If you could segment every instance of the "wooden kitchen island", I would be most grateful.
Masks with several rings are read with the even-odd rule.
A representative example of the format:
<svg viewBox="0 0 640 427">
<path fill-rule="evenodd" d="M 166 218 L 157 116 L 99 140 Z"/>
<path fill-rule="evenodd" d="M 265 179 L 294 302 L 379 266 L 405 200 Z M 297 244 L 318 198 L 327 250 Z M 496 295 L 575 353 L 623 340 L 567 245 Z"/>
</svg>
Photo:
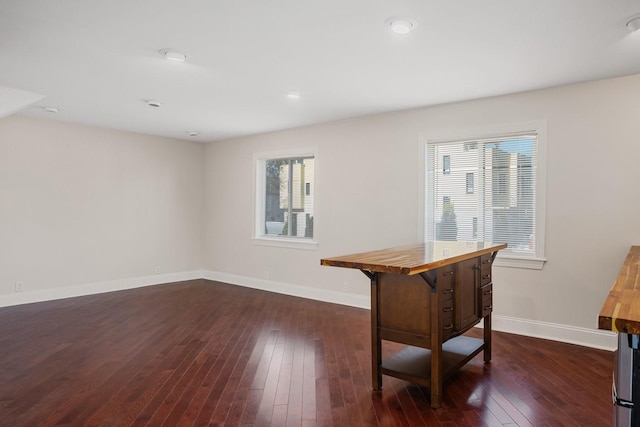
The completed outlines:
<svg viewBox="0 0 640 427">
<path fill-rule="evenodd" d="M 323 259 L 320 265 L 360 269 L 371 281 L 371 314 L 372 378 L 373 388 L 378 391 L 382 385 L 382 374 L 396 377 L 430 388 L 431 406 L 435 408 L 440 407 L 442 400 L 442 386 L 445 379 L 483 350 L 485 363 L 491 360 L 492 265 L 498 251 L 508 245 L 483 242 L 454 242 L 436 241 L 426 243 Z M 403 350 L 382 361 L 382 339 L 408 345 Z M 484 318 L 484 340 L 461 335 L 478 323 Z"/>
</svg>

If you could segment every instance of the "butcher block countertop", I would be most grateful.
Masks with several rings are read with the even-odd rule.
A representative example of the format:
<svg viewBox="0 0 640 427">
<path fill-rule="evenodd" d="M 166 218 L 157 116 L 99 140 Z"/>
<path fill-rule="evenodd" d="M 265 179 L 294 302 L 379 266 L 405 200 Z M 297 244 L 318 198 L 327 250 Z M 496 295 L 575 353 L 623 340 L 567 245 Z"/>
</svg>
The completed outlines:
<svg viewBox="0 0 640 427">
<path fill-rule="evenodd" d="M 321 265 L 358 269 L 373 272 L 377 272 L 410 275 L 417 274 L 447 265 L 507 248 L 507 244 L 483 242 L 432 241 L 423 243 L 336 257 L 321 259 Z"/>
<path fill-rule="evenodd" d="M 598 322 L 599 329 L 601 329 L 632 334 L 640 334 L 640 246 L 632 246 L 600 312 Z"/>
</svg>

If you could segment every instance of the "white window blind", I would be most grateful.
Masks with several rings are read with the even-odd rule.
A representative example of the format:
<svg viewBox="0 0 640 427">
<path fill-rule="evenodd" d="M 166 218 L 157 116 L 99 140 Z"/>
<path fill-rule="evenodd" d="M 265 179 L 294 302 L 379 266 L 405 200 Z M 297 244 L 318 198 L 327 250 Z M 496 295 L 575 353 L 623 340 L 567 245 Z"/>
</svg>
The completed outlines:
<svg viewBox="0 0 640 427">
<path fill-rule="evenodd" d="M 427 241 L 436 240 L 483 241 L 508 244 L 508 248 L 500 252 L 500 256 L 530 258 L 539 257 L 541 253 L 536 246 L 537 223 L 536 206 L 538 155 L 538 135 L 534 131 L 490 138 L 437 142 L 427 142 L 426 147 L 426 170 L 425 237 Z"/>
</svg>

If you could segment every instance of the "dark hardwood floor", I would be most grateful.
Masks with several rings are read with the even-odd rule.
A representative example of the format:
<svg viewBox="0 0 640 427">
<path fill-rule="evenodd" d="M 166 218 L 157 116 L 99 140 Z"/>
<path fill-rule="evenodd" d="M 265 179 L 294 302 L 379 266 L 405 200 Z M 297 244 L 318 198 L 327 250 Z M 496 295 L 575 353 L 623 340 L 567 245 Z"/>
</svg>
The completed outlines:
<svg viewBox="0 0 640 427">
<path fill-rule="evenodd" d="M 613 353 L 578 346 L 495 332 L 492 363 L 485 365 L 480 354 L 445 384 L 443 407 L 436 410 L 430 408 L 427 389 L 384 375 L 382 392 L 371 390 L 369 311 L 199 280 L 56 301 L 0 308 L 0 426 L 191 426 L 195 425 L 300 426 L 611 426 L 612 410 L 610 394 Z M 384 352 L 393 351 L 396 344 L 385 347 Z M 481 329 L 471 333 L 480 337 Z"/>
</svg>

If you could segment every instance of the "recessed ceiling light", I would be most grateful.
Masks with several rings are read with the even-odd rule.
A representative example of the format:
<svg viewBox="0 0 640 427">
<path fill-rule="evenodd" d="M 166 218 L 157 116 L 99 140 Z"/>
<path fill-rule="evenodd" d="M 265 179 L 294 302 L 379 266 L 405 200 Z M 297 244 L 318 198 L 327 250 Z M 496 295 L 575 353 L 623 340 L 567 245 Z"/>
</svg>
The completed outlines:
<svg viewBox="0 0 640 427">
<path fill-rule="evenodd" d="M 386 26 L 392 31 L 397 34 L 406 34 L 415 29 L 417 25 L 416 21 L 410 18 L 398 17 L 389 17 L 385 22 Z"/>
<path fill-rule="evenodd" d="M 634 32 L 640 30 L 640 16 L 639 16 L 629 20 L 626 25 L 626 27 L 630 30 L 628 31 Z"/>
<path fill-rule="evenodd" d="M 166 59 L 178 62 L 183 62 L 187 59 L 185 54 L 174 49 L 166 48 L 165 48 L 158 51 L 162 54 L 163 54 Z"/>
<path fill-rule="evenodd" d="M 59 112 L 60 111 L 59 108 L 55 107 L 42 107 L 43 110 L 49 113 L 51 113 L 55 114 Z"/>
<path fill-rule="evenodd" d="M 199 135 L 199 132 L 197 131 L 191 131 L 187 132 L 188 135 L 192 137 L 195 137 Z"/>
<path fill-rule="evenodd" d="M 298 91 L 288 91 L 284 93 L 286 97 L 293 100 L 297 100 L 301 98 L 301 93 Z"/>
<path fill-rule="evenodd" d="M 146 102 L 148 106 L 157 108 L 161 107 L 162 103 L 160 101 L 156 100 L 148 100 L 144 101 Z"/>
</svg>

